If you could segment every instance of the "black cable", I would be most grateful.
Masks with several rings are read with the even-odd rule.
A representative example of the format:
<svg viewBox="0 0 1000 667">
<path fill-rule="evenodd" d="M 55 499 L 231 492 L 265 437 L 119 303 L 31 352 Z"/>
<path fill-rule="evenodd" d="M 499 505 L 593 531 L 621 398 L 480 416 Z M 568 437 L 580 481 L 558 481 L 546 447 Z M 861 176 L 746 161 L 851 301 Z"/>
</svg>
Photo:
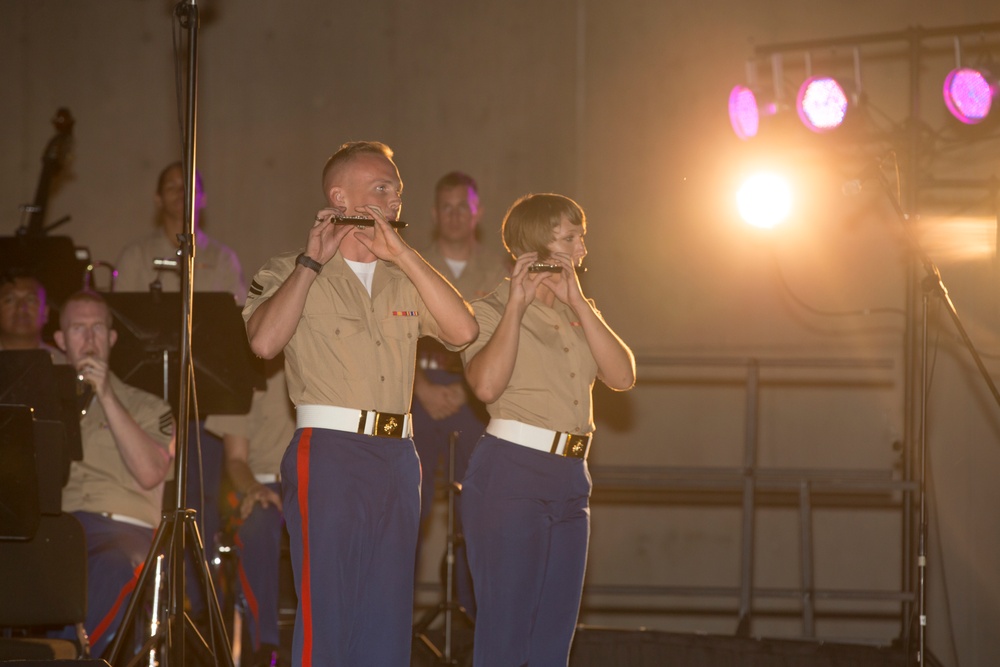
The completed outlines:
<svg viewBox="0 0 1000 667">
<path fill-rule="evenodd" d="M 777 257 L 772 248 L 771 256 L 778 281 L 781 287 L 794 303 L 807 312 L 818 316 L 836 318 L 844 318 L 864 316 L 889 314 L 905 316 L 905 311 L 899 308 L 889 307 L 879 307 L 845 311 L 833 311 L 820 309 L 811 305 L 797 295 L 785 279 Z"/>
</svg>

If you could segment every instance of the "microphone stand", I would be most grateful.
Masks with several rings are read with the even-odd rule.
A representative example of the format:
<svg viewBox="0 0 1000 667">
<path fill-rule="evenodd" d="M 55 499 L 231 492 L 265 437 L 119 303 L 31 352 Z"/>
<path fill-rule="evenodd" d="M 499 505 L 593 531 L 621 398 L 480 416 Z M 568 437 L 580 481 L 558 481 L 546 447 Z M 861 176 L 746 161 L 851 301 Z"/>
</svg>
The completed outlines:
<svg viewBox="0 0 1000 667">
<path fill-rule="evenodd" d="M 877 179 L 880 187 L 894 208 L 910 250 L 923 266 L 926 276 L 921 280 L 922 294 L 921 317 L 920 390 L 918 432 L 919 464 L 918 496 L 919 508 L 917 556 L 918 614 L 918 664 L 922 667 L 926 664 L 926 634 L 927 618 L 926 601 L 927 537 L 928 525 L 926 491 L 927 467 L 927 402 L 929 390 L 928 357 L 928 302 L 932 295 L 939 297 L 993 397 L 996 404 L 1000 407 L 1000 394 L 973 342 L 967 332 L 943 282 L 939 269 L 922 248 L 909 226 L 909 216 L 904 212 L 889 183 L 880 171 Z"/>
<path fill-rule="evenodd" d="M 464 662 L 458 658 L 453 649 L 454 639 L 454 622 L 457 614 L 466 621 L 470 621 L 466 611 L 455 598 L 455 577 L 456 547 L 460 539 L 456 533 L 455 508 L 457 495 L 461 490 L 461 483 L 455 480 L 455 449 L 459 433 L 454 431 L 449 434 L 447 509 L 447 531 L 445 556 L 443 601 L 427 612 L 415 625 L 413 631 L 413 638 L 430 651 L 436 664 L 449 667 L 471 664 L 472 653 L 467 655 Z M 444 622 L 443 648 L 438 649 L 427 635 L 427 630 L 439 614 L 443 614 Z"/>
<path fill-rule="evenodd" d="M 147 593 L 152 593 L 153 615 L 149 637 L 126 665 L 131 667 L 147 660 L 150 667 L 184 667 L 186 656 L 185 646 L 188 631 L 196 641 L 195 646 L 212 664 L 233 667 L 232 654 L 196 520 L 196 510 L 186 508 L 189 408 L 191 403 L 193 370 L 191 351 L 195 242 L 195 178 L 197 123 L 197 57 L 199 16 L 196 0 L 179 0 L 175 11 L 181 26 L 189 30 L 185 154 L 185 234 L 181 235 L 180 254 L 182 319 L 180 340 L 178 422 L 175 463 L 176 497 L 173 512 L 165 512 L 111 648 L 110 663 L 116 667 L 124 664 L 125 637 L 130 635 L 140 619 Z M 205 640 L 185 611 L 185 558 L 189 548 L 193 557 L 198 583 L 202 585 L 208 614 L 209 639 Z M 160 581 L 166 578 L 165 594 L 161 594 Z"/>
</svg>

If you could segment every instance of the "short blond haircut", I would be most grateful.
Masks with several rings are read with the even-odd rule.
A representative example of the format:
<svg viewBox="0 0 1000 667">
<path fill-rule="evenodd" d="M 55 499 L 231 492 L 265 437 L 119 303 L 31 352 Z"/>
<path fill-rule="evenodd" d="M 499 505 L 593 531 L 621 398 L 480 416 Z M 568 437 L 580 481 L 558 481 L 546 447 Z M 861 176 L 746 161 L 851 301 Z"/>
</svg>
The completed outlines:
<svg viewBox="0 0 1000 667">
<path fill-rule="evenodd" d="M 363 154 L 372 154 L 384 156 L 391 162 L 394 154 L 391 148 L 382 142 L 372 141 L 356 141 L 345 143 L 326 161 L 322 174 L 322 183 L 324 194 L 328 191 L 337 172 L 341 166 L 348 163 L 357 156 Z"/>
</svg>

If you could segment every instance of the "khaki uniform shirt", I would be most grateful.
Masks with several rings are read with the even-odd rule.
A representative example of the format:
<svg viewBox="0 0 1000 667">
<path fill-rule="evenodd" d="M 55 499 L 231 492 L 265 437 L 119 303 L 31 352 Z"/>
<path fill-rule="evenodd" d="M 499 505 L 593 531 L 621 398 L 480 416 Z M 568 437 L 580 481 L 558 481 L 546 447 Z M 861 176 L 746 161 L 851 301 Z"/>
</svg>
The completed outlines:
<svg viewBox="0 0 1000 667">
<path fill-rule="evenodd" d="M 149 490 L 143 489 L 128 470 L 120 454 L 100 403 L 95 396 L 81 422 L 83 460 L 72 462 L 68 484 L 63 489 L 62 508 L 64 512 L 83 511 L 98 513 L 115 513 L 141 520 L 155 527 L 159 524 L 162 513 L 163 483 Z M 111 375 L 112 388 L 120 402 L 141 428 L 167 451 L 174 434 L 174 424 L 169 404 L 153 395 L 124 383 L 115 376 Z"/>
<path fill-rule="evenodd" d="M 517 357 L 509 385 L 497 401 L 486 406 L 491 418 L 509 419 L 551 430 L 581 434 L 591 433 L 594 429 L 592 410 L 592 387 L 597 374 L 597 365 L 576 315 L 572 309 L 558 300 L 550 308 L 536 300 L 529 305 L 522 320 Z M 466 363 L 485 346 L 495 332 L 509 297 L 510 282 L 506 279 L 493 294 L 472 303 L 480 329 L 479 338 L 461 353 Z"/>
<path fill-rule="evenodd" d="M 156 269 L 152 261 L 157 258 L 176 258 L 176 249 L 160 228 L 156 228 L 151 234 L 126 246 L 119 257 L 116 267 L 118 274 L 115 284 L 115 290 L 121 292 L 137 291 L 144 292 L 149 290 L 149 284 L 159 277 L 164 292 L 176 292 L 180 290 L 180 274 L 178 270 Z M 232 249 L 199 230 L 196 234 L 195 272 L 194 285 L 196 291 L 219 292 L 231 292 L 239 303 L 243 303 L 247 289 L 240 262 Z"/>
<path fill-rule="evenodd" d="M 294 334 L 285 348 L 285 368 L 290 398 L 295 405 L 315 404 L 398 413 L 410 412 L 417 340 L 421 336 L 440 337 L 440 328 L 427 310 L 417 290 L 401 269 L 389 262 L 378 261 L 374 273 L 371 296 L 338 252 L 324 267 L 310 288 L 303 311 Z M 295 267 L 296 251 L 272 257 L 254 276 L 243 312 L 245 320 L 284 283 Z"/>
<path fill-rule="evenodd" d="M 435 242 L 420 252 L 424 259 L 448 280 L 466 300 L 478 299 L 490 294 L 509 273 L 506 263 L 506 255 L 491 251 L 477 242 L 460 276 L 455 277 L 446 259 L 439 249 L 438 244 Z"/>
<path fill-rule="evenodd" d="M 460 276 L 456 277 L 436 242 L 432 242 L 421 254 L 425 260 L 447 279 L 467 301 L 471 301 L 485 296 L 491 293 L 509 273 L 504 255 L 490 251 L 480 244 L 476 243 Z M 441 344 L 426 338 L 420 341 L 418 355 L 421 368 L 439 368 L 457 374 L 462 374 L 461 361 L 458 353 L 445 350 Z"/>
<path fill-rule="evenodd" d="M 284 370 L 280 370 L 267 379 L 266 390 L 254 392 L 250 411 L 245 415 L 210 415 L 204 424 L 206 429 L 221 436 L 229 434 L 246 438 L 249 442 L 248 465 L 254 474 L 279 474 L 282 456 L 294 433 L 296 425 L 293 407 L 289 399 Z"/>
</svg>

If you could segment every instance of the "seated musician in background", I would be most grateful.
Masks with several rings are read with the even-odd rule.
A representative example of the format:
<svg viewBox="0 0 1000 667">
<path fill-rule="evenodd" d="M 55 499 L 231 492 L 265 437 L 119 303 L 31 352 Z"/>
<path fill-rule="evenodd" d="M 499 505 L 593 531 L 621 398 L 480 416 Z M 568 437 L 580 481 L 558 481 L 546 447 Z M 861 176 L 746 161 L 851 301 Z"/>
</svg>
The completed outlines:
<svg viewBox="0 0 1000 667">
<path fill-rule="evenodd" d="M 85 531 L 88 553 L 88 600 L 85 626 L 91 640 L 91 655 L 100 656 L 115 634 L 127 604 L 127 587 L 137 566 L 144 562 L 152 543 L 154 529 L 160 522 L 164 481 L 171 468 L 174 452 L 174 426 L 170 407 L 164 400 L 122 382 L 109 370 L 108 359 L 116 337 L 109 308 L 101 296 L 92 292 L 78 292 L 67 299 L 60 317 L 60 329 L 54 339 L 93 395 L 81 419 L 83 460 L 72 462 L 69 480 L 63 491 L 62 510 L 75 515 Z"/>
<path fill-rule="evenodd" d="M 154 200 L 156 209 L 156 228 L 124 248 L 116 263 L 117 275 L 115 290 L 121 292 L 149 291 L 154 284 L 165 292 L 179 292 L 181 284 L 179 269 L 154 267 L 154 259 L 176 259 L 180 245 L 178 235 L 185 233 L 185 189 L 184 164 L 175 161 L 163 169 L 159 176 Z M 186 506 L 197 511 L 197 519 L 206 554 L 211 554 L 215 548 L 214 540 L 219 528 L 219 498 L 223 464 L 223 444 L 193 421 L 188 432 L 190 446 Z M 201 292 L 231 292 L 237 304 L 242 305 L 246 298 L 247 288 L 239 259 L 231 248 L 206 234 L 201 228 L 202 214 L 207 201 L 201 174 L 195 171 L 194 220 L 196 250 L 194 272 L 194 290 Z M 194 617 L 202 617 L 206 610 L 202 592 L 189 567 L 187 590 Z M 197 415 L 202 421 L 207 415 Z"/>
<path fill-rule="evenodd" d="M 185 216 L 184 167 L 179 161 L 167 166 L 160 174 L 154 200 L 156 207 L 156 227 L 151 233 L 125 246 L 115 265 L 118 273 L 115 285 L 116 291 L 148 291 L 152 283 L 158 283 L 165 292 L 176 292 L 180 290 L 180 272 L 176 269 L 154 267 L 154 260 L 166 258 L 175 259 L 180 245 L 178 235 L 185 233 Z M 195 186 L 195 218 L 194 223 L 196 239 L 195 274 L 195 291 L 232 292 L 240 305 L 246 299 L 247 288 L 239 259 L 232 249 L 204 233 L 199 226 L 206 199 L 201 174 L 196 171 Z"/>
<path fill-rule="evenodd" d="M 42 335 L 49 316 L 46 291 L 41 282 L 33 276 L 4 273 L 0 275 L 0 350 L 23 350 L 44 349 L 50 352 L 54 363 L 65 363 L 65 358 L 60 351 L 44 342 Z"/>
<path fill-rule="evenodd" d="M 247 612 L 253 652 L 247 664 L 251 667 L 268 667 L 276 664 L 279 644 L 279 568 L 282 533 L 284 528 L 279 474 L 282 456 L 295 431 L 295 415 L 289 396 L 283 368 L 284 356 L 265 361 L 267 384 L 265 391 L 255 391 L 250 410 L 247 415 L 213 415 L 206 420 L 205 429 L 222 437 L 225 451 L 225 468 L 233 487 L 240 496 L 239 515 L 241 522 L 237 531 L 235 544 L 239 560 L 240 587 Z"/>
<path fill-rule="evenodd" d="M 474 447 L 486 426 L 486 409 L 474 396 L 465 381 L 459 354 L 448 350 L 432 338 L 421 338 L 418 344 L 418 367 L 415 374 L 413 403 L 414 443 L 421 461 L 421 527 L 426 530 L 435 495 L 435 480 L 438 469 L 447 472 L 450 434 L 458 432 L 455 453 L 455 481 L 461 480 Z M 478 241 L 478 226 L 483 214 L 476 181 L 465 173 L 454 171 L 441 176 L 435 187 L 435 199 L 431 212 L 434 225 L 433 243 L 420 251 L 425 260 L 440 273 L 469 301 L 489 295 L 509 273 L 509 263 L 499 251 Z M 475 616 L 474 597 L 463 544 L 460 540 L 456 547 L 455 576 L 457 599 L 471 618 Z M 461 523 L 456 515 L 456 532 L 461 534 Z"/>
</svg>

